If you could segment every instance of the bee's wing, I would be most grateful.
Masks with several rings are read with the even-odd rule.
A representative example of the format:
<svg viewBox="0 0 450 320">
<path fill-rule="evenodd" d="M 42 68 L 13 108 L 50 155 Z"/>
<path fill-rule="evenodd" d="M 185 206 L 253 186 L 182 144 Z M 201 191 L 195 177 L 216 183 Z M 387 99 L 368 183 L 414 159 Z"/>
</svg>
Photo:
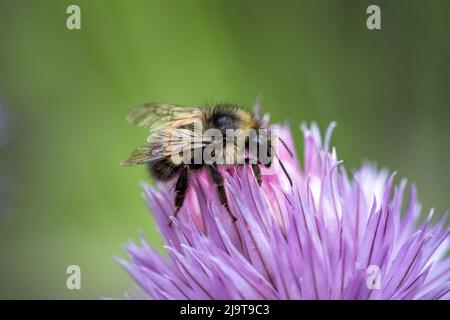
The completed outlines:
<svg viewBox="0 0 450 320">
<path fill-rule="evenodd" d="M 153 132 L 156 128 L 153 128 L 161 123 L 172 121 L 177 118 L 194 114 L 199 115 L 201 110 L 195 107 L 174 105 L 172 104 L 168 104 L 146 103 L 148 104 L 141 105 L 134 108 L 129 112 L 127 116 L 127 120 L 132 124 L 152 129 Z"/>
<path fill-rule="evenodd" d="M 195 134 L 193 130 L 185 129 L 180 128 L 197 124 L 201 122 L 202 113 L 200 109 L 195 107 L 183 106 L 168 104 L 164 104 L 148 103 L 134 108 L 128 113 L 127 118 L 129 123 L 148 128 L 150 132 L 150 134 L 147 140 L 148 146 L 139 147 L 134 150 L 128 159 L 121 162 L 122 165 L 133 165 L 142 164 L 166 158 L 187 148 L 199 148 L 204 145 L 201 139 L 201 133 Z"/>
<path fill-rule="evenodd" d="M 191 152 L 197 149 L 203 148 L 206 144 L 204 141 L 194 141 L 189 142 L 183 141 L 179 141 L 175 143 L 166 142 L 156 148 L 155 147 L 145 146 L 139 147 L 134 149 L 129 157 L 125 160 L 121 161 L 120 165 L 127 166 L 139 165 L 171 157 L 172 155 L 176 155 L 184 152 L 189 149 Z"/>
<path fill-rule="evenodd" d="M 129 166 L 141 164 L 151 161 L 151 157 L 150 150 L 149 146 L 143 146 L 135 149 L 133 151 L 129 157 L 125 160 L 121 161 L 121 165 L 125 166 Z"/>
<path fill-rule="evenodd" d="M 173 155 L 178 155 L 188 151 L 192 151 L 196 149 L 200 149 L 207 145 L 208 142 L 210 142 L 210 138 L 202 136 L 201 132 L 196 132 L 190 129 L 176 128 L 167 125 L 167 123 L 162 123 L 159 129 L 154 130 L 147 140 L 148 145 L 136 148 L 128 158 L 120 163 L 122 165 L 129 166 L 142 164 L 171 157 Z M 169 123 L 176 124 L 179 122 L 193 121 L 187 119 L 185 116 L 181 115 Z"/>
</svg>

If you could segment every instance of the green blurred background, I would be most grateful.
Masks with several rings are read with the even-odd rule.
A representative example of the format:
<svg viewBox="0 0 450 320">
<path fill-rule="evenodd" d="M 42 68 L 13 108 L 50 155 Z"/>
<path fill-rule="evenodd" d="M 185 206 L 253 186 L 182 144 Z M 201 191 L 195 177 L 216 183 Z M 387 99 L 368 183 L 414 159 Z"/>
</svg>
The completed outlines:
<svg viewBox="0 0 450 320">
<path fill-rule="evenodd" d="M 251 106 L 257 96 L 262 94 L 264 107 L 275 121 L 289 120 L 295 128 L 298 123 L 315 120 L 324 128 L 332 120 L 339 122 L 332 142 L 349 169 L 354 169 L 365 159 L 370 159 L 416 182 L 424 209 L 435 207 L 439 215 L 449 207 L 449 162 L 450 1 L 236 1 L 173 1 L 167 0 L 153 1 L 5 1 L 0 2 L 0 130 L 2 134 L 0 156 L 0 298 L 76 298 L 119 297 L 133 285 L 124 271 L 113 261 L 112 255 L 123 256 L 120 245 L 143 230 L 153 244 L 161 247 L 161 241 L 153 226 L 153 221 L 141 198 L 140 181 L 148 179 L 145 168 L 122 168 L 117 163 L 144 141 L 145 131 L 127 124 L 124 117 L 131 106 L 149 101 L 197 104 L 214 101 L 229 101 Z M 369 31 L 366 27 L 366 7 L 374 2 L 382 8 L 382 31 Z M 82 290 L 66 290 L 66 267 L 71 264 L 80 265 L 82 274 Z M 82 30 L 66 30 L 66 8 L 70 3 L 81 6 Z M 301 143 L 300 133 L 296 130 L 296 140 Z"/>
</svg>

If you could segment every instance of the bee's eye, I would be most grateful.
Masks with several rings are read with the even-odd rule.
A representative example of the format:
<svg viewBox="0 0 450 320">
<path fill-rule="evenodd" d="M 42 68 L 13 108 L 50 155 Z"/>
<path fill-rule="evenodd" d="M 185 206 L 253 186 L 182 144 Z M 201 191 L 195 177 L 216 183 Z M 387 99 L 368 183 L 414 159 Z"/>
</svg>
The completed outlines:
<svg viewBox="0 0 450 320">
<path fill-rule="evenodd" d="M 236 127 L 236 118 L 232 115 L 222 115 L 214 119 L 214 125 L 217 129 L 222 130 L 231 129 L 235 129 Z"/>
</svg>

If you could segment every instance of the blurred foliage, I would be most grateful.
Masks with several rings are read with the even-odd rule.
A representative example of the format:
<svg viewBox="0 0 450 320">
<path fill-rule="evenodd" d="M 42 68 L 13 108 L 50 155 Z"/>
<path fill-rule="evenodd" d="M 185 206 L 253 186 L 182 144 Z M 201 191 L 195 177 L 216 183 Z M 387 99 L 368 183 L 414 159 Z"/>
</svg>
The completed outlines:
<svg viewBox="0 0 450 320">
<path fill-rule="evenodd" d="M 0 150 L 0 201 L 1 298 L 92 298 L 104 296 L 120 297 L 132 285 L 127 275 L 112 259 L 112 255 L 123 256 L 120 244 L 144 231 L 152 243 L 162 248 L 160 239 L 141 197 L 140 181 L 148 179 L 145 168 L 122 168 L 117 163 L 144 141 L 145 131 L 128 125 L 123 117 L 132 105 L 150 101 L 197 105 L 207 102 L 228 101 L 251 106 L 257 96 L 262 94 L 264 110 L 271 113 L 273 121 L 289 120 L 295 130 L 296 140 L 301 143 L 298 123 L 315 120 L 324 128 L 332 120 L 339 122 L 332 142 L 348 168 L 353 169 L 367 158 L 416 182 L 425 211 L 434 206 L 440 215 L 448 206 L 450 149 L 449 145 L 450 1 L 376 1 L 382 11 L 382 31 L 369 31 L 366 27 L 366 8 L 373 1 L 246 1 L 230 0 L 181 1 L 165 0 L 101 1 L 97 0 L 57 1 L 1 1 L 0 6 L 0 101 L 8 108 L 12 140 Z M 67 5 L 77 3 L 82 10 L 82 31 L 68 31 L 65 26 Z M 81 265 L 83 290 L 66 290 L 66 267 L 71 264 Z"/>
</svg>

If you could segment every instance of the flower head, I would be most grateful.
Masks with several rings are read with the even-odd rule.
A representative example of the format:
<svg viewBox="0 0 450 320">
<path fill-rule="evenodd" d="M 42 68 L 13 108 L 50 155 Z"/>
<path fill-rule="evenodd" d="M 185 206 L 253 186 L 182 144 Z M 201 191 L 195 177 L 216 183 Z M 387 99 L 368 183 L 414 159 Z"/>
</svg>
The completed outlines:
<svg viewBox="0 0 450 320">
<path fill-rule="evenodd" d="M 207 176 L 201 172 L 195 176 L 184 205 L 171 225 L 167 224 L 173 213 L 173 189 L 165 184 L 158 184 L 156 188 L 145 185 L 145 199 L 156 220 L 159 230 L 164 238 L 167 255 L 162 255 L 143 239 L 139 246 L 132 242 L 125 247 L 132 261 L 120 261 L 145 293 L 143 298 L 164 299 L 450 299 L 450 259 L 447 255 L 450 229 L 445 229 L 446 214 L 436 223 L 432 222 L 433 211 L 424 222 L 419 225 L 420 209 L 414 184 L 409 189 L 409 196 L 404 200 L 408 185 L 404 179 L 394 187 L 394 175 L 367 164 L 349 176 L 334 149 L 330 150 L 330 141 L 333 124 L 328 129 L 323 142 L 317 125 L 303 126 L 304 140 L 304 167 L 284 149 L 280 150 L 280 158 L 293 181 L 292 187 L 284 174 L 264 176 L 261 188 L 252 173 L 245 165 L 223 169 L 231 211 L 236 215 L 237 221 L 233 222 L 226 210 L 220 204 Z M 289 149 L 295 150 L 288 126 L 276 126 Z"/>
</svg>

